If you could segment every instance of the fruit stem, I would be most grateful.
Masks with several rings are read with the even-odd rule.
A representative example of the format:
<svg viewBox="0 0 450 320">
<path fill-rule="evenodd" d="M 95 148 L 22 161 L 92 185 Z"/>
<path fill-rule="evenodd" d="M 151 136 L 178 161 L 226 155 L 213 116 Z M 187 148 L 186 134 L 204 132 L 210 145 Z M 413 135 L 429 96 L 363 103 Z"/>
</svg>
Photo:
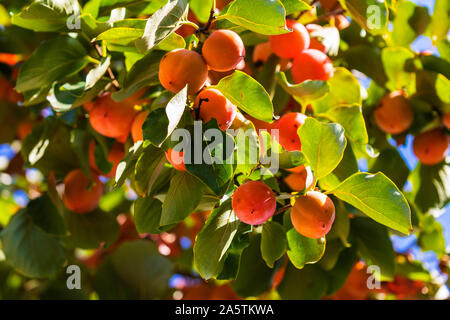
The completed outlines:
<svg viewBox="0 0 450 320">
<path fill-rule="evenodd" d="M 293 207 L 291 206 L 293 205 L 289 204 L 287 205 L 286 205 L 275 211 L 274 215 L 276 215 L 280 213 L 284 212 Z"/>
</svg>

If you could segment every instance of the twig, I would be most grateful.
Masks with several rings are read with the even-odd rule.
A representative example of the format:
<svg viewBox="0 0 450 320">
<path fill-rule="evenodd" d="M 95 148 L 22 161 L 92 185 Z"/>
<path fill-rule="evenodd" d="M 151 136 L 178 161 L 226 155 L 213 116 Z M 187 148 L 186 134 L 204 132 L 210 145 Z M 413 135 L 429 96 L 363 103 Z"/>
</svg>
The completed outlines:
<svg viewBox="0 0 450 320">
<path fill-rule="evenodd" d="M 291 204 L 287 204 L 289 205 L 286 205 L 279 209 L 275 211 L 274 215 L 276 215 L 288 210 L 289 209 L 293 206 Z"/>
<path fill-rule="evenodd" d="M 207 23 L 205 26 L 198 29 L 197 28 L 196 34 L 202 33 L 206 33 L 208 31 L 212 24 L 215 19 L 215 1 L 213 1 L 213 5 L 211 9 L 209 18 Z"/>
<path fill-rule="evenodd" d="M 345 13 L 345 10 L 341 8 L 340 8 L 333 11 L 328 12 L 318 17 L 313 21 L 309 23 L 316 23 L 322 20 L 326 20 L 328 18 L 332 16 L 336 16 Z"/>
<path fill-rule="evenodd" d="M 119 89 L 120 86 L 118 81 L 116 79 L 110 67 L 108 67 L 107 71 L 110 78 L 111 78 L 112 82 L 112 83 L 116 89 Z M 94 45 L 97 51 L 97 52 L 102 58 L 103 54 L 102 50 L 98 44 L 96 44 Z"/>
</svg>

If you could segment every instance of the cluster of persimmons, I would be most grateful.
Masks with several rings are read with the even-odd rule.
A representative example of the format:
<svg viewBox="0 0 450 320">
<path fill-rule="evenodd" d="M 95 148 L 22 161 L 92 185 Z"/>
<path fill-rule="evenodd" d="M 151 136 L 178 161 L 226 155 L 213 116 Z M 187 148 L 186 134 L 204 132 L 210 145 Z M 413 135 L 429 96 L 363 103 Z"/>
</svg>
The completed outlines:
<svg viewBox="0 0 450 320">
<path fill-rule="evenodd" d="M 218 29 L 207 33 L 206 40 L 196 49 L 178 49 L 168 52 L 162 59 L 159 66 L 159 79 L 162 86 L 175 94 L 186 87 L 193 110 L 198 118 L 206 123 L 213 119 L 217 120 L 219 128 L 225 131 L 236 123 L 238 114 L 237 107 L 212 85 L 239 69 L 250 72 L 245 67 L 246 48 L 240 36 L 232 30 Z M 113 164 L 108 172 L 103 172 L 98 168 L 95 155 L 98 146 L 93 139 L 89 146 L 89 161 L 91 172 L 90 178 L 80 169 L 72 170 L 64 179 L 63 203 L 69 210 L 81 214 L 89 213 L 97 207 L 104 190 L 99 176 L 114 178 L 119 163 L 124 157 L 125 142 L 131 134 L 134 143 L 143 140 L 143 126 L 150 113 L 137 106 L 149 103 L 149 99 L 142 99 L 140 92 L 119 103 L 113 100 L 110 92 L 104 93 L 93 101 L 83 105 L 93 129 L 102 135 L 116 140 L 105 157 Z M 289 70 L 296 85 L 308 80 L 328 80 L 333 76 L 334 68 L 327 54 L 327 48 L 317 39 L 309 35 L 323 27 L 314 24 L 304 25 L 294 20 L 287 20 L 286 25 L 292 31 L 286 34 L 270 36 L 269 41 L 255 45 L 252 59 L 255 65 L 263 64 L 273 55 L 277 56 L 280 70 Z M 294 227 L 303 236 L 311 238 L 321 238 L 329 232 L 335 219 L 335 209 L 332 199 L 317 189 L 313 174 L 309 167 L 301 166 L 289 170 L 289 174 L 284 180 L 293 192 L 298 192 L 291 210 L 291 220 Z M 269 220 L 276 212 L 276 195 L 267 184 L 260 181 L 248 181 L 238 186 L 232 197 L 233 211 L 242 222 L 252 225 L 259 225 Z M 394 91 L 383 97 L 373 112 L 375 123 L 383 132 L 394 135 L 407 132 L 414 120 L 414 111 L 404 91 Z M 425 165 L 435 165 L 445 158 L 449 143 L 450 113 L 442 116 L 442 126 L 418 134 L 414 137 L 413 150 L 419 161 Z M 244 118 L 252 122 L 257 131 L 278 129 L 278 143 L 287 151 L 302 151 L 302 145 L 298 132 L 308 115 L 298 112 L 287 112 L 270 124 L 244 114 Z M 169 148 L 166 152 L 167 161 L 177 170 L 187 172 L 183 153 Z M 0 100 L 7 100 L 16 103 L 21 99 L 6 79 L 0 78 Z M 132 221 L 123 216 L 121 235 L 118 242 L 139 237 Z M 30 132 L 36 120 L 26 120 L 18 128 L 18 137 L 23 140 Z M 335 296 L 361 296 L 367 293 L 363 287 L 360 292 L 345 292 L 345 290 L 358 290 L 356 284 L 342 290 Z M 357 264 L 349 277 L 360 282 L 363 267 Z M 187 30 L 184 25 L 177 33 L 196 32 Z M 168 244 L 168 242 L 155 235 L 156 240 Z"/>
</svg>

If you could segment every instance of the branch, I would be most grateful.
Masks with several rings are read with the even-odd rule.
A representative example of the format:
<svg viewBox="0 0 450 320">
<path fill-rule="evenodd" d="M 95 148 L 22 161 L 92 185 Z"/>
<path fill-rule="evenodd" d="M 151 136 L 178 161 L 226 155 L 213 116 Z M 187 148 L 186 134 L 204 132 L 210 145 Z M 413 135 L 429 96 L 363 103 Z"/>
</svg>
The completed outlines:
<svg viewBox="0 0 450 320">
<path fill-rule="evenodd" d="M 119 89 L 120 86 L 113 73 L 110 67 L 108 67 L 107 71 L 109 76 L 111 79 L 113 84 L 116 89 Z M 96 48 L 97 52 L 102 58 L 103 54 L 102 50 L 98 44 L 94 44 L 95 48 Z"/>
</svg>

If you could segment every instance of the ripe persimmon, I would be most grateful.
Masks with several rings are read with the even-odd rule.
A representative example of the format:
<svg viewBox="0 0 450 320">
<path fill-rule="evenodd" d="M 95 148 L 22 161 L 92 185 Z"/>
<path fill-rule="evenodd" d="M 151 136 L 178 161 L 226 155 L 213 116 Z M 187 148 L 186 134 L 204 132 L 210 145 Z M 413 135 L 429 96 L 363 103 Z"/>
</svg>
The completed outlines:
<svg viewBox="0 0 450 320">
<path fill-rule="evenodd" d="M 253 61 L 257 67 L 258 66 L 261 65 L 266 62 L 271 55 L 274 54 L 271 47 L 270 42 L 267 42 L 258 44 L 254 47 L 253 56 Z M 281 58 L 283 59 L 280 59 L 280 71 L 284 71 L 290 68 L 291 64 L 291 63 L 290 59 L 285 58 Z"/>
<path fill-rule="evenodd" d="M 301 192 L 306 189 L 309 189 L 312 185 L 314 181 L 314 179 L 311 171 L 309 167 L 308 168 L 303 165 L 298 167 L 291 169 L 296 171 L 295 172 L 288 175 L 284 180 L 289 187 L 292 191 Z"/>
<path fill-rule="evenodd" d="M 335 207 L 331 199 L 326 195 L 317 191 L 309 191 L 304 195 L 297 198 L 291 212 L 291 220 L 294 227 L 297 231 L 304 236 L 311 238 L 320 238 L 327 234 L 330 230 L 335 218 Z"/>
<path fill-rule="evenodd" d="M 194 94 L 202 88 L 207 80 L 208 74 L 208 68 L 202 56 L 197 52 L 185 49 L 176 49 L 167 53 L 162 59 L 159 66 L 159 79 L 163 87 L 172 92 L 176 93 L 183 89 L 188 84 L 188 94 Z"/>
<path fill-rule="evenodd" d="M 213 118 L 217 120 L 220 129 L 225 131 L 229 128 L 236 116 L 237 112 L 236 106 L 231 103 L 219 90 L 211 88 L 206 88 L 199 93 L 195 101 L 195 107 L 200 108 L 199 112 L 199 116 L 205 123 L 209 122 Z"/>
<path fill-rule="evenodd" d="M 310 39 L 309 34 L 305 27 L 300 23 L 294 20 L 286 20 L 286 26 L 292 30 L 292 32 L 284 34 L 278 35 L 271 35 L 269 39 L 272 50 L 275 54 L 282 58 L 292 58 L 296 57 L 299 53 L 308 48 L 310 44 Z"/>
<path fill-rule="evenodd" d="M 149 111 L 141 111 L 143 112 L 138 113 L 134 119 L 132 125 L 131 130 L 131 134 L 134 142 L 141 141 L 143 140 L 143 132 L 142 127 L 149 113 Z"/>
<path fill-rule="evenodd" d="M 17 134 L 20 140 L 24 140 L 26 136 L 28 136 L 32 131 L 33 127 L 36 123 L 37 122 L 30 119 L 28 119 L 20 123 L 17 129 Z"/>
<path fill-rule="evenodd" d="M 291 70 L 294 81 L 298 84 L 303 82 L 307 80 L 320 80 L 325 81 L 329 79 L 333 76 L 334 70 L 333 64 L 326 54 L 318 50 L 314 49 L 306 49 L 301 52 L 295 57 L 293 61 Z"/>
<path fill-rule="evenodd" d="M 115 175 L 117 168 L 121 160 L 123 159 L 124 155 L 123 145 L 119 143 L 115 143 L 109 151 L 107 156 L 107 160 L 113 164 L 112 168 L 109 172 L 104 174 L 99 170 L 95 160 L 95 153 L 96 143 L 92 140 L 89 146 L 89 162 L 91 169 L 92 169 L 99 174 L 107 177 L 113 179 Z"/>
<path fill-rule="evenodd" d="M 202 54 L 209 68 L 213 70 L 222 72 L 231 70 L 236 68 L 236 66 L 245 58 L 245 47 L 243 42 L 239 35 L 235 32 L 230 30 L 221 29 L 213 32 L 206 40 L 202 48 Z"/>
<path fill-rule="evenodd" d="M 275 212 L 276 206 L 276 199 L 274 194 L 268 186 L 262 182 L 258 181 L 251 181 L 243 184 L 237 188 L 232 197 L 232 208 L 237 217 L 243 222 L 252 225 L 262 224 L 272 217 Z"/>
<path fill-rule="evenodd" d="M 447 113 L 443 116 L 442 121 L 445 127 L 449 130 L 450 130 L 450 112 Z"/>
<path fill-rule="evenodd" d="M 449 136 L 442 130 L 438 128 L 427 131 L 421 133 L 416 136 L 413 141 L 413 150 L 416 156 L 420 162 L 426 165 L 434 165 L 439 163 L 445 158 L 449 143 Z"/>
<path fill-rule="evenodd" d="M 390 93 L 382 98 L 379 105 L 374 112 L 374 118 L 377 125 L 383 132 L 394 134 L 402 133 L 410 127 L 414 119 L 414 112 L 408 100 L 402 91 L 395 91 Z"/>
<path fill-rule="evenodd" d="M 90 109 L 89 116 L 91 125 L 96 131 L 105 136 L 118 139 L 120 142 L 124 142 L 128 136 L 131 130 L 131 126 L 137 111 L 134 107 L 137 102 L 133 97 L 121 102 L 117 102 L 112 99 L 110 94 L 106 94 L 97 99 L 94 104 Z"/>
<path fill-rule="evenodd" d="M 87 213 L 93 210 L 97 207 L 103 192 L 103 187 L 97 175 L 93 173 L 92 176 L 92 185 L 90 179 L 85 175 L 81 169 L 75 169 L 66 176 L 64 180 L 64 191 L 62 199 L 65 206 L 72 211 L 81 214 Z"/>
<path fill-rule="evenodd" d="M 362 300 L 366 299 L 370 291 L 367 286 L 367 280 L 369 276 L 366 265 L 359 261 L 355 263 L 344 284 L 333 296 L 334 299 L 341 300 Z"/>
<path fill-rule="evenodd" d="M 168 161 L 176 170 L 183 171 L 187 171 L 184 160 L 184 152 L 182 151 L 175 151 L 174 149 L 170 148 L 169 148 L 165 154 Z"/>
<path fill-rule="evenodd" d="M 301 151 L 301 144 L 300 139 L 297 132 L 300 127 L 304 122 L 306 120 L 307 116 L 301 113 L 292 112 L 284 115 L 273 125 L 273 129 L 279 129 L 279 134 L 278 141 L 282 147 L 288 151 Z"/>
</svg>

